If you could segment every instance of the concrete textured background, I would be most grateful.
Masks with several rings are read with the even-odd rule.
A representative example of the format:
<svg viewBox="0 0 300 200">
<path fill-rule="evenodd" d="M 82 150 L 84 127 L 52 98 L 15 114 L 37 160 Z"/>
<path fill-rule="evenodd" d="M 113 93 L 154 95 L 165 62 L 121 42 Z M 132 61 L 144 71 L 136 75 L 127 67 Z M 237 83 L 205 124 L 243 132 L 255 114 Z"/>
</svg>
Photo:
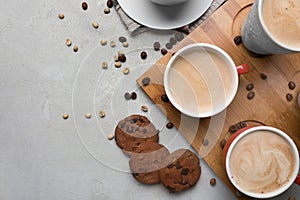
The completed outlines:
<svg viewBox="0 0 300 200">
<path fill-rule="evenodd" d="M 66 1 L 15 0 L 7 1 L 0 0 L 0 56 L 1 60 L 0 87 L 1 92 L 0 105 L 0 161 L 0 200 L 39 199 L 87 200 L 106 199 L 205 199 L 223 200 L 235 198 L 205 163 L 201 159 L 202 173 L 201 178 L 196 186 L 188 191 L 177 194 L 170 194 L 159 184 L 151 186 L 143 185 L 134 180 L 128 172 L 128 158 L 116 147 L 114 140 L 110 141 L 105 137 L 113 132 L 117 121 L 130 114 L 135 113 L 143 114 L 150 118 L 160 131 L 160 143 L 166 145 L 171 152 L 179 148 L 189 148 L 188 144 L 175 128 L 169 130 L 164 127 L 168 121 L 162 112 L 148 98 L 136 84 L 135 79 L 159 59 L 162 55 L 152 49 L 154 41 L 159 41 L 163 46 L 176 31 L 149 30 L 132 38 L 128 33 L 113 8 L 108 16 L 103 13 L 107 0 L 88 1 L 89 9 L 83 12 L 80 0 Z M 113 66 L 113 57 L 120 49 L 127 55 L 127 61 L 119 70 Z M 287 199 L 290 194 L 300 198 L 299 187 L 294 185 L 291 189 L 276 199 Z M 126 101 L 122 95 L 128 91 L 136 91 L 139 97 L 134 101 Z M 99 40 L 116 41 L 117 47 L 101 46 Z M 124 49 L 118 40 L 121 35 L 128 39 L 129 47 Z M 140 60 L 139 53 L 143 50 L 147 51 L 149 57 L 145 60 Z M 217 178 L 217 184 L 213 187 L 208 184 L 211 177 Z M 139 109 L 143 103 L 150 108 L 146 114 Z M 96 31 L 90 24 L 94 21 L 98 21 L 100 26 Z M 105 61 L 109 63 L 107 71 L 102 69 L 100 64 Z M 122 73 L 123 67 L 129 67 L 131 71 L 127 76 Z M 106 112 L 106 118 L 99 118 L 98 113 L 100 109 Z M 73 41 L 72 47 L 64 45 L 67 37 Z M 75 54 L 71 48 L 75 45 L 79 46 L 79 51 Z M 63 113 L 67 113 L 71 116 L 66 120 L 62 120 Z M 92 113 L 92 119 L 85 119 L 85 113 Z M 62 20 L 57 17 L 60 12 L 66 17 Z"/>
</svg>

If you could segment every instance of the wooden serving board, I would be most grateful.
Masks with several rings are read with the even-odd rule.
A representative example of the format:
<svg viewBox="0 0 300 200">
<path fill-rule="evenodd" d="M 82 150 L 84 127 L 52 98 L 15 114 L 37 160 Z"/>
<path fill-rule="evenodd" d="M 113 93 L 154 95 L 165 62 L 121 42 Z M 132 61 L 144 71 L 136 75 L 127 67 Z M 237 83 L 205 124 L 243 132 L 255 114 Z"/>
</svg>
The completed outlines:
<svg viewBox="0 0 300 200">
<path fill-rule="evenodd" d="M 173 124 L 178 128 L 181 133 L 199 154 L 232 191 L 236 194 L 236 191 L 228 179 L 222 163 L 222 149 L 219 142 L 224 139 L 227 140 L 230 136 L 229 127 L 241 121 L 248 120 L 248 122 L 254 121 L 258 121 L 270 126 L 278 128 L 282 130 L 292 137 L 299 149 L 300 146 L 300 109 L 297 103 L 297 95 L 300 90 L 300 54 L 286 55 L 274 55 L 262 58 L 252 57 L 242 44 L 238 45 L 234 44 L 234 37 L 240 34 L 241 27 L 252 6 L 253 0 L 228 0 L 211 16 L 164 56 L 138 79 L 137 82 L 145 92 L 162 110 Z M 201 119 L 197 119 L 186 116 L 182 114 L 172 106 L 170 102 L 163 102 L 160 95 L 165 94 L 163 83 L 163 78 L 166 65 L 173 53 L 185 45 L 197 42 L 203 42 L 215 44 L 225 50 L 232 58 L 237 65 L 246 63 L 250 66 L 248 74 L 241 75 L 239 78 L 239 88 L 236 97 L 227 109 L 223 112 L 213 117 Z M 250 83 L 254 83 L 254 88 L 255 96 L 252 100 L 248 100 L 246 86 Z M 151 82 L 148 86 L 143 86 L 142 81 L 143 77 L 150 77 Z M 293 81 L 297 84 L 295 90 L 290 90 L 288 86 L 289 81 Z M 287 101 L 286 96 L 287 93 L 291 93 L 295 98 L 291 101 Z M 267 79 L 261 79 L 261 73 L 267 75 Z M 239 196 L 238 199 L 249 199 L 245 196 Z"/>
</svg>

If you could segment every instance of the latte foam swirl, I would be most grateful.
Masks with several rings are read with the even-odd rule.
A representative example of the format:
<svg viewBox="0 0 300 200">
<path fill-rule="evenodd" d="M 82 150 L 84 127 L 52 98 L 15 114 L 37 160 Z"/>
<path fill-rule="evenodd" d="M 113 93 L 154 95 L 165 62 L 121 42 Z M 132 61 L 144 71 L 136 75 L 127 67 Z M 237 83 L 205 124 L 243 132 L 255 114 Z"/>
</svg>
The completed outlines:
<svg viewBox="0 0 300 200">
<path fill-rule="evenodd" d="M 278 135 L 268 131 L 257 131 L 250 134 L 241 139 L 233 150 L 230 161 L 230 166 L 233 178 L 234 178 L 239 186 L 248 192 L 259 193 L 265 193 L 273 191 L 279 188 L 288 182 L 293 171 L 294 167 L 294 156 L 290 145 L 286 140 Z"/>
</svg>

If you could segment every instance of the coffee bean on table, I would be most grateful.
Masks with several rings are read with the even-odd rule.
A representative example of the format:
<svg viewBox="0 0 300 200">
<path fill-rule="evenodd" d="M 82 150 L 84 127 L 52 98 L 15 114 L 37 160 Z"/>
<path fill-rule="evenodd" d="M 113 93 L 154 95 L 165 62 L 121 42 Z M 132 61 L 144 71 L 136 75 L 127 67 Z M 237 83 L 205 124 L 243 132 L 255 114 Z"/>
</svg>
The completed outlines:
<svg viewBox="0 0 300 200">
<path fill-rule="evenodd" d="M 107 6 L 108 8 L 112 8 L 113 7 L 113 3 L 112 0 L 107 0 Z"/>
<path fill-rule="evenodd" d="M 184 35 L 181 33 L 176 33 L 175 35 L 175 39 L 178 41 L 180 41 L 184 39 Z"/>
<path fill-rule="evenodd" d="M 173 37 L 171 37 L 169 41 L 170 43 L 174 45 L 175 43 L 176 45 L 177 40 Z"/>
<path fill-rule="evenodd" d="M 170 129 L 174 127 L 174 124 L 172 122 L 168 122 L 166 125 L 167 128 Z"/>
<path fill-rule="evenodd" d="M 215 178 L 211 178 L 210 180 L 210 184 L 211 186 L 215 186 L 216 184 L 216 179 Z"/>
<path fill-rule="evenodd" d="M 249 83 L 246 88 L 248 90 L 246 91 L 250 91 L 253 90 L 254 86 L 254 84 L 253 83 Z"/>
<path fill-rule="evenodd" d="M 235 44 L 238 45 L 242 43 L 242 37 L 240 36 L 235 36 L 234 39 Z"/>
<path fill-rule="evenodd" d="M 166 94 L 162 94 L 161 96 L 161 100 L 164 102 L 169 102 L 169 99 L 167 95 Z"/>
<path fill-rule="evenodd" d="M 131 94 L 127 92 L 124 94 L 124 96 L 126 100 L 130 100 L 131 98 Z"/>
<path fill-rule="evenodd" d="M 285 95 L 287 96 L 286 97 L 287 101 L 292 101 L 293 99 L 293 95 L 289 93 Z"/>
<path fill-rule="evenodd" d="M 135 100 L 137 97 L 137 93 L 133 92 L 131 94 L 131 99 Z"/>
<path fill-rule="evenodd" d="M 118 54 L 118 59 L 119 61 L 124 63 L 125 61 L 126 63 L 126 56 L 124 54 L 120 54 L 119 56 Z"/>
<path fill-rule="evenodd" d="M 168 52 L 168 50 L 164 48 L 162 48 L 161 51 L 162 55 L 166 55 Z"/>
<path fill-rule="evenodd" d="M 119 39 L 120 42 L 123 43 L 127 41 L 127 40 L 124 36 L 120 36 Z"/>
<path fill-rule="evenodd" d="M 225 139 L 223 139 L 220 141 L 220 145 L 222 149 L 224 148 L 227 142 Z"/>
<path fill-rule="evenodd" d="M 160 49 L 160 43 L 159 42 L 155 42 L 153 48 L 154 46 L 154 50 L 157 51 Z"/>
<path fill-rule="evenodd" d="M 88 9 L 88 5 L 87 2 L 82 2 L 82 8 L 83 10 L 87 10 Z"/>
<path fill-rule="evenodd" d="M 207 146 L 209 144 L 209 140 L 208 139 L 204 139 L 202 143 L 204 145 L 202 146 Z"/>
<path fill-rule="evenodd" d="M 264 80 L 268 79 L 267 78 L 267 75 L 263 73 L 260 73 L 260 77 Z"/>
<path fill-rule="evenodd" d="M 104 13 L 107 14 L 111 13 L 110 12 L 110 7 L 109 9 L 108 7 L 104 9 Z"/>
<path fill-rule="evenodd" d="M 140 55 L 143 60 L 147 58 L 147 53 L 144 51 L 142 51 Z"/>
<path fill-rule="evenodd" d="M 247 99 L 251 100 L 252 99 L 255 97 L 255 93 L 252 91 L 247 94 Z"/>
<path fill-rule="evenodd" d="M 146 77 L 142 79 L 142 83 L 144 87 L 145 86 L 149 84 L 150 82 L 150 78 L 148 77 Z"/>
<path fill-rule="evenodd" d="M 173 44 L 169 42 L 167 43 L 166 43 L 165 47 L 170 50 L 171 48 L 172 50 Z"/>
<path fill-rule="evenodd" d="M 295 82 L 291 81 L 288 83 L 288 85 L 289 89 L 293 90 L 297 87 L 296 86 Z"/>
</svg>

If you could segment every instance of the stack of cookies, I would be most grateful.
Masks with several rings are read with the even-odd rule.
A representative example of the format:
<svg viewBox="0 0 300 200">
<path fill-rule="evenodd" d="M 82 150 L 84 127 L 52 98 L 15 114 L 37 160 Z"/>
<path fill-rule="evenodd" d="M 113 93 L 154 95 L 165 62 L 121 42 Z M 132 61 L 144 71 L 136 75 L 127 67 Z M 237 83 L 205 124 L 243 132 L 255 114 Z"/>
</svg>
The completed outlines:
<svg viewBox="0 0 300 200">
<path fill-rule="evenodd" d="M 140 115 L 132 115 L 120 121 L 115 129 L 115 139 L 116 143 L 126 155 L 130 156 L 129 165 L 132 176 L 138 181 L 145 184 L 153 184 L 160 183 L 171 192 L 177 192 L 185 190 L 195 185 L 200 178 L 201 170 L 199 163 L 199 157 L 188 149 L 180 149 L 170 153 L 164 145 L 158 143 L 159 139 L 159 132 L 147 117 Z"/>
</svg>

